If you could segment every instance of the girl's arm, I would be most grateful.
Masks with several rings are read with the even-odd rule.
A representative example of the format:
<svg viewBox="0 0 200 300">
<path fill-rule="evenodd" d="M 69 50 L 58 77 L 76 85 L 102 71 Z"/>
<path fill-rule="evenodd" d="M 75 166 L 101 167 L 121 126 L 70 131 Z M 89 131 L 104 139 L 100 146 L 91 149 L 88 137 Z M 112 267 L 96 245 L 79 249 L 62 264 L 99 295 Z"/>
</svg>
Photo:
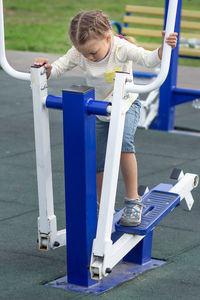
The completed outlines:
<svg viewBox="0 0 200 300">
<path fill-rule="evenodd" d="M 162 58 L 163 49 L 163 45 L 153 51 L 147 50 L 141 47 L 135 46 L 132 42 L 128 42 L 122 45 L 124 46 L 119 48 L 117 55 L 117 56 L 120 62 L 126 62 L 129 60 L 139 65 L 145 66 L 148 68 L 153 68 L 159 65 Z M 169 36 L 166 40 L 166 41 L 173 49 L 176 45 L 177 43 L 177 33 L 173 33 L 169 35 Z M 165 35 L 165 31 L 162 32 L 163 40 Z"/>
<path fill-rule="evenodd" d="M 51 65 L 49 62 L 47 58 L 37 58 L 34 63 L 36 65 L 40 66 L 44 66 L 47 71 L 47 78 L 52 77 L 58 77 L 60 76 L 67 71 L 68 71 L 79 65 L 80 58 L 80 54 L 73 46 L 65 55 L 59 58 L 54 62 Z"/>
</svg>

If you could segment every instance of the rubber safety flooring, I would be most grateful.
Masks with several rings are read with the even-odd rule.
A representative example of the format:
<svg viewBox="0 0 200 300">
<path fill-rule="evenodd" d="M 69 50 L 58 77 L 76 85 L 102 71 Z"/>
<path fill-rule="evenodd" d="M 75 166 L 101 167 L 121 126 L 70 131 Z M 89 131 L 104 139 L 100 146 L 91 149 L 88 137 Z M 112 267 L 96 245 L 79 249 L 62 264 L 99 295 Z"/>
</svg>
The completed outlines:
<svg viewBox="0 0 200 300">
<path fill-rule="evenodd" d="M 200 188 L 196 188 L 193 193 L 195 202 L 191 212 L 187 211 L 184 201 L 155 228 L 152 253 L 154 258 L 164 259 L 167 263 L 160 267 L 145 273 L 101 295 L 97 296 L 76 293 L 44 286 L 43 283 L 64 276 L 66 272 L 66 247 L 60 248 L 54 251 L 42 252 L 38 250 L 37 236 L 38 201 L 37 190 L 33 119 L 30 83 L 12 79 L 1 70 L 0 75 L 0 299 L 4 300 L 41 299 L 93 299 L 97 297 L 101 299 L 173 300 L 199 299 L 200 285 Z M 200 174 L 200 136 L 196 136 L 149 130 L 137 129 L 136 144 L 139 175 L 139 184 L 145 184 L 151 188 L 162 182 L 169 182 L 169 177 L 173 168 L 179 168 L 186 172 Z M 65 228 L 64 199 L 63 152 L 62 139 L 62 117 L 59 111 L 50 112 L 51 126 L 52 160 L 55 206 L 55 212 L 58 223 L 58 229 Z M 176 126 L 193 129 L 200 131 L 199 111 L 193 109 L 190 103 L 177 108 L 176 116 Z M 60 94 L 61 89 L 72 83 L 77 83 L 76 77 L 49 82 L 49 93 Z M 117 195 L 116 208 L 122 208 L 125 190 L 121 175 L 120 174 Z M 78 84 L 83 84 L 83 79 L 79 78 Z"/>
</svg>

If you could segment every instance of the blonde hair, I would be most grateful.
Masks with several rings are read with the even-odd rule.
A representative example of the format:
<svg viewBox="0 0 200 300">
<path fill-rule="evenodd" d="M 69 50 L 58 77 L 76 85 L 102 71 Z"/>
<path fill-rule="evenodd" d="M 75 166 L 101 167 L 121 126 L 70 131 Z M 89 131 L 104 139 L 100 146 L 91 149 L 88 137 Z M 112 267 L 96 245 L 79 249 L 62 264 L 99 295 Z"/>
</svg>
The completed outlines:
<svg viewBox="0 0 200 300">
<path fill-rule="evenodd" d="M 72 42 L 75 46 L 82 45 L 89 40 L 94 38 L 97 39 L 103 39 L 108 31 L 112 31 L 112 29 L 108 16 L 100 10 L 92 10 L 90 11 L 83 11 L 76 15 L 72 20 L 70 24 L 69 33 L 70 38 Z"/>
<path fill-rule="evenodd" d="M 119 36 L 113 32 L 111 24 L 109 18 L 103 11 L 99 10 L 91 10 L 89 11 L 82 11 L 75 16 L 72 20 L 70 24 L 69 30 L 69 34 L 72 44 L 76 47 L 85 44 L 88 40 L 93 39 L 101 39 L 105 38 L 107 32 L 109 32 L 109 31 L 116 36 Z M 124 36 L 124 39 L 131 43 L 136 44 L 136 42 L 134 38 L 128 36 Z"/>
<path fill-rule="evenodd" d="M 136 39 L 133 37 L 127 36 L 119 35 L 115 33 L 114 32 L 114 36 L 117 36 L 124 39 L 129 42 L 133 44 L 137 45 Z"/>
</svg>

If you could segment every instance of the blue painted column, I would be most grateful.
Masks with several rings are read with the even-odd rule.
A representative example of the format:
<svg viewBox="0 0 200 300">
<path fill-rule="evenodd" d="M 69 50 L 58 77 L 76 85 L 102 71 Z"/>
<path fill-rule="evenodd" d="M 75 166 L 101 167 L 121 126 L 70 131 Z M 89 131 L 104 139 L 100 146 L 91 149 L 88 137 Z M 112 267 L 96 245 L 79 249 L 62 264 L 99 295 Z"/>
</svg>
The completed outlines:
<svg viewBox="0 0 200 300">
<path fill-rule="evenodd" d="M 169 72 L 166 80 L 160 89 L 160 98 L 158 115 L 154 122 L 152 123 L 151 127 L 152 129 L 167 130 L 165 131 L 173 130 L 174 128 L 175 107 L 173 104 L 173 87 L 175 87 L 177 82 L 178 59 L 178 48 L 179 40 L 177 46 L 174 50 L 173 48 L 172 54 Z M 177 10 L 177 14 L 175 26 L 175 32 L 180 32 L 181 15 L 182 1 L 183 0 L 179 0 Z M 169 0 L 166 0 L 165 7 L 165 18 L 164 29 L 166 24 L 166 19 L 168 10 Z"/>
<path fill-rule="evenodd" d="M 151 254 L 152 248 L 153 234 L 153 230 L 152 230 L 126 255 L 123 259 L 123 260 L 127 262 L 131 262 L 137 264 L 142 265 L 152 260 Z"/>
<path fill-rule="evenodd" d="M 94 99 L 94 89 L 87 87 L 79 86 L 75 86 L 67 91 L 63 91 L 63 117 L 64 139 L 65 182 L 66 204 L 66 217 L 67 239 L 67 278 L 68 284 L 73 284 L 81 286 L 88 287 L 97 282 L 91 280 L 88 267 L 90 263 L 90 259 L 93 239 L 95 238 L 97 222 L 97 207 L 96 184 L 96 145 L 95 122 L 95 116 L 87 113 L 87 104 L 90 99 Z"/>
</svg>

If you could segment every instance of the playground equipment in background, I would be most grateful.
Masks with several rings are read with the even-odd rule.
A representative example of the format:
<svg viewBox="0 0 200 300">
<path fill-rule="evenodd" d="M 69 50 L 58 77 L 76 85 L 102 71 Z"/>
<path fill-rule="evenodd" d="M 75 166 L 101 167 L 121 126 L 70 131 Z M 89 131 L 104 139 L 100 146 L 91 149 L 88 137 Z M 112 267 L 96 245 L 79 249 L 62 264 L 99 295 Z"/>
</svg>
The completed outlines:
<svg viewBox="0 0 200 300">
<path fill-rule="evenodd" d="M 142 47 L 148 50 L 154 50 L 160 46 L 160 39 L 164 24 L 164 17 L 165 13 L 164 8 L 129 5 L 126 5 L 125 9 L 124 24 L 123 28 L 118 22 L 116 25 L 120 34 L 130 35 L 136 37 L 136 41 L 138 37 L 137 45 Z M 189 10 L 181 9 L 181 20 L 179 52 L 179 56 L 189 58 L 200 59 L 200 11 Z M 140 37 L 144 37 L 149 38 L 149 41 L 144 43 L 140 41 Z"/>
<path fill-rule="evenodd" d="M 161 87 L 157 96 L 151 95 L 146 104 L 143 101 L 142 119 L 139 124 L 147 129 L 149 127 L 155 129 L 169 131 L 174 129 L 175 117 L 175 107 L 178 105 L 195 100 L 200 98 L 200 90 L 196 90 L 181 88 L 177 87 L 177 82 L 178 60 L 179 55 L 183 57 L 200 58 L 200 48 L 193 48 L 179 47 L 179 40 L 177 46 L 172 52 L 171 62 L 167 78 Z M 165 14 L 164 9 L 158 8 L 139 7 L 130 5 L 126 6 L 126 15 L 124 18 L 125 25 L 123 29 L 122 33 L 136 36 L 141 35 L 157 37 L 161 36 L 162 25 L 163 21 L 158 17 L 164 15 L 164 27 L 165 29 L 169 0 L 165 0 Z M 200 23 L 196 21 L 182 21 L 182 28 L 187 29 L 189 28 L 189 32 L 180 33 L 181 21 L 181 14 L 183 18 L 188 17 L 196 20 L 200 20 L 200 11 L 191 12 L 186 10 L 182 10 L 182 0 L 179 0 L 178 3 L 176 20 L 175 25 L 175 31 L 182 35 L 185 38 L 195 37 L 199 39 L 200 33 L 191 32 L 192 29 L 200 30 Z M 135 72 L 135 76 L 148 77 L 158 75 L 153 73 L 139 72 Z M 159 44 L 141 43 L 141 45 L 148 49 L 155 49 Z M 131 16 L 132 12 L 136 14 L 141 13 L 142 10 L 145 14 L 145 18 L 143 17 Z M 138 26 L 141 23 L 148 26 L 148 28 L 139 29 Z M 137 24 L 137 29 L 127 26 L 131 23 Z M 121 33 L 121 25 L 113 21 Z M 150 22 L 154 27 L 154 29 L 149 29 L 150 27 Z M 194 104 L 199 104 L 199 99 Z M 157 15 L 157 17 L 152 17 L 153 15 Z M 159 27 L 160 29 L 155 29 Z"/>
<path fill-rule="evenodd" d="M 94 100 L 94 90 L 88 87 L 74 86 L 68 91 L 63 91 L 63 97 L 48 95 L 46 72 L 44 67 L 39 68 L 34 65 L 31 69 L 31 75 L 15 71 L 8 64 L 5 55 L 4 42 L 0 44 L 0 62 L 4 70 L 15 78 L 31 81 L 33 104 L 37 175 L 39 206 L 38 228 L 39 246 L 41 250 L 55 249 L 66 244 L 67 236 L 67 279 L 62 277 L 49 285 L 82 292 L 101 293 L 145 270 L 150 269 L 162 264 L 163 262 L 151 259 L 152 231 L 155 225 L 184 198 L 190 210 L 194 201 L 191 194 L 192 189 L 198 185 L 198 176 L 194 174 L 185 174 L 178 172 L 172 176 L 176 185 L 161 184 L 143 196 L 146 207 L 144 211 L 142 224 L 136 228 L 125 228 L 117 224 L 121 216 L 122 211 L 116 213 L 113 218 L 122 139 L 125 116 L 124 99 L 129 92 L 148 92 L 158 88 L 165 80 L 169 69 L 171 49 L 165 42 L 163 53 L 163 58 L 159 75 L 153 82 L 144 86 L 134 85 L 126 73 L 116 72 L 112 107 L 109 103 Z M 55 108 L 63 111 L 66 206 L 66 229 L 57 231 L 57 221 L 54 212 L 50 138 L 48 108 Z M 110 123 L 99 216 L 97 225 L 95 149 L 95 114 L 110 114 L 111 118 Z M 174 30 L 177 4 L 178 0 L 170 0 L 166 29 L 166 36 Z M 2 0 L 0 0 L 1 8 L 1 43 L 4 39 Z M 125 264 L 118 263 L 124 258 Z M 94 279 L 99 280 L 98 284 Z"/>
</svg>

